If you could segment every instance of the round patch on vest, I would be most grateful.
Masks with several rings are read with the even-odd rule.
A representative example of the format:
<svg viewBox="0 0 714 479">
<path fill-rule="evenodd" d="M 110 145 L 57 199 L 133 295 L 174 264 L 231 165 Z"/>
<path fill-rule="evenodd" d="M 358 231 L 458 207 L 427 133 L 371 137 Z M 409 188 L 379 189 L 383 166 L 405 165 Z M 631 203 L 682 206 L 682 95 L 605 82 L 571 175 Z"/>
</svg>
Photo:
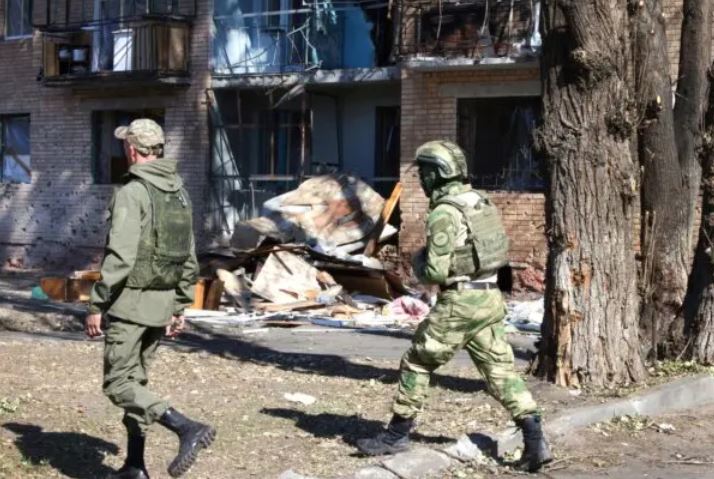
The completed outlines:
<svg viewBox="0 0 714 479">
<path fill-rule="evenodd" d="M 444 247 L 448 245 L 449 239 L 449 235 L 445 232 L 442 231 L 435 234 L 432 241 L 433 245 L 437 247 Z"/>
</svg>

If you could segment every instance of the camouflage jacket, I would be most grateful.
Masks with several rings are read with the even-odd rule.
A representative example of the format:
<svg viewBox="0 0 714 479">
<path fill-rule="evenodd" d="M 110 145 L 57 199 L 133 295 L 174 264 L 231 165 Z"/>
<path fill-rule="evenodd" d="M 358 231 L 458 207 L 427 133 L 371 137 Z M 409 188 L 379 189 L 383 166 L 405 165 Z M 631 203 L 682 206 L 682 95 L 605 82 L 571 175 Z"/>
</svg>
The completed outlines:
<svg viewBox="0 0 714 479">
<path fill-rule="evenodd" d="M 451 182 L 434 191 L 430 200 L 430 209 L 427 219 L 427 228 L 426 248 L 414 259 L 414 272 L 423 283 L 430 284 L 447 285 L 461 281 L 467 281 L 473 279 L 467 276 L 461 277 L 449 277 L 452 265 L 452 253 L 454 249 L 465 245 L 468 239 L 468 230 L 462 214 L 458 209 L 453 206 L 445 204 L 437 204 L 441 199 L 447 196 L 457 196 L 465 200 L 470 204 L 475 206 L 482 197 L 469 185 L 458 182 Z"/>
</svg>

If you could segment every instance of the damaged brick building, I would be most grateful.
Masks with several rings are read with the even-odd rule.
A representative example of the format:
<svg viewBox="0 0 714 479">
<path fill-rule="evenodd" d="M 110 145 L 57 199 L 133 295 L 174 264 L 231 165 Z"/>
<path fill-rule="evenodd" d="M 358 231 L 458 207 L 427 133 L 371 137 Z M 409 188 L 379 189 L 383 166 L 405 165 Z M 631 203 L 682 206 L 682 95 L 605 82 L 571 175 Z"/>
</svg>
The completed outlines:
<svg viewBox="0 0 714 479">
<path fill-rule="evenodd" d="M 83 268 L 101 258 L 106 204 L 126 168 L 119 143 L 111 135 L 113 128 L 138 116 L 150 116 L 163 124 L 167 136 L 166 155 L 177 158 L 194 203 L 196 225 L 201 248 L 230 235 L 236 222 L 257 214 L 264 200 L 293 188 L 306 177 L 327 172 L 346 172 L 363 178 L 385 197 L 400 179 L 405 187 L 398 216 L 400 249 L 406 253 L 422 245 L 426 203 L 411 165 L 415 148 L 423 141 L 444 137 L 461 143 L 468 153 L 474 186 L 489 190 L 502 209 L 512 241 L 511 261 L 515 269 L 545 265 L 543 171 L 531 147 L 531 133 L 540 115 L 539 0 L 137 0 L 0 0 L 0 78 L 4 86 L 0 95 L 1 169 L 0 180 L 0 258 L 6 266 Z M 682 1 L 672 0 L 667 10 L 672 44 L 676 45 Z M 671 58 L 676 66 L 676 47 Z"/>
</svg>

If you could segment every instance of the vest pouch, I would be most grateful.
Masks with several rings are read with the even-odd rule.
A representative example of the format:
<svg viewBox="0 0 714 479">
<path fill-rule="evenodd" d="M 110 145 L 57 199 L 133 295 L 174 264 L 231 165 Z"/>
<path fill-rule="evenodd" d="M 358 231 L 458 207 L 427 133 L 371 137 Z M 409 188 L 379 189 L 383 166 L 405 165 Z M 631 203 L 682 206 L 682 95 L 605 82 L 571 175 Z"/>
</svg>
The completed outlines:
<svg viewBox="0 0 714 479">
<path fill-rule="evenodd" d="M 178 256 L 165 255 L 154 255 L 151 262 L 152 268 L 152 279 L 148 287 L 150 289 L 164 290 L 165 289 L 174 289 L 179 283 L 182 277 L 183 267 L 189 256 L 188 255 Z"/>
<path fill-rule="evenodd" d="M 450 276 L 470 276 L 475 274 L 478 270 L 477 259 L 473 248 L 471 244 L 468 244 L 464 246 L 455 248 L 452 254 L 452 260 Z"/>
</svg>

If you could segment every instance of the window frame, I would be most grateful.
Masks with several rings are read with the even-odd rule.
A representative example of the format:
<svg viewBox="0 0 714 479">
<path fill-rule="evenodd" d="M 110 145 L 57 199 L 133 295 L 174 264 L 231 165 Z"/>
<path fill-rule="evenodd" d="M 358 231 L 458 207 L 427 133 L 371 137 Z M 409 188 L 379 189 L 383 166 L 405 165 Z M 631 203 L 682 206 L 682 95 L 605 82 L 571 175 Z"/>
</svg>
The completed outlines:
<svg viewBox="0 0 714 479">
<path fill-rule="evenodd" d="M 23 184 L 27 185 L 32 183 L 32 168 L 31 164 L 32 158 L 31 127 L 32 122 L 30 113 L 18 113 L 14 114 L 0 114 L 0 184 L 4 185 L 11 184 Z M 27 118 L 28 124 L 28 133 L 30 152 L 30 183 L 21 182 L 7 181 L 4 175 L 4 163 L 6 139 L 5 136 L 5 122 L 8 120 L 15 118 Z"/>
<path fill-rule="evenodd" d="M 10 16 L 9 11 L 10 13 L 9 5 L 12 0 L 5 0 L 3 35 L 3 40 L 20 40 L 32 38 L 34 34 L 34 28 L 32 20 L 33 18 L 33 0 L 21 0 L 23 9 L 24 14 L 26 9 L 29 22 L 29 33 L 23 33 L 19 35 L 9 35 Z"/>
<path fill-rule="evenodd" d="M 470 175 L 469 182 L 476 188 L 488 191 L 506 191 L 543 193 L 547 185 L 545 176 L 543 159 L 534 148 L 532 137 L 529 134 L 528 146 L 534 168 L 527 170 L 530 176 L 540 180 L 540 184 L 536 186 L 535 182 L 519 187 L 506 185 L 497 181 L 486 184 L 482 179 L 499 175 L 511 168 L 512 163 L 501 155 L 496 155 L 505 161 L 499 161 L 500 168 L 489 174 L 478 167 L 486 166 L 485 158 L 475 154 L 479 150 L 478 146 L 464 139 L 462 135 L 467 130 L 466 126 L 462 121 L 467 118 L 480 121 L 481 114 L 490 110 L 498 110 L 502 113 L 511 115 L 521 108 L 531 108 L 534 114 L 535 128 L 542 119 L 543 112 L 538 97 L 531 95 L 499 95 L 497 96 L 480 96 L 458 97 L 457 102 L 457 128 L 456 137 L 466 156 Z M 478 110 L 482 110 L 479 114 L 471 115 L 464 115 Z M 472 131 L 478 135 L 477 128 Z M 478 136 L 474 136 L 473 141 L 475 142 Z"/>
</svg>

